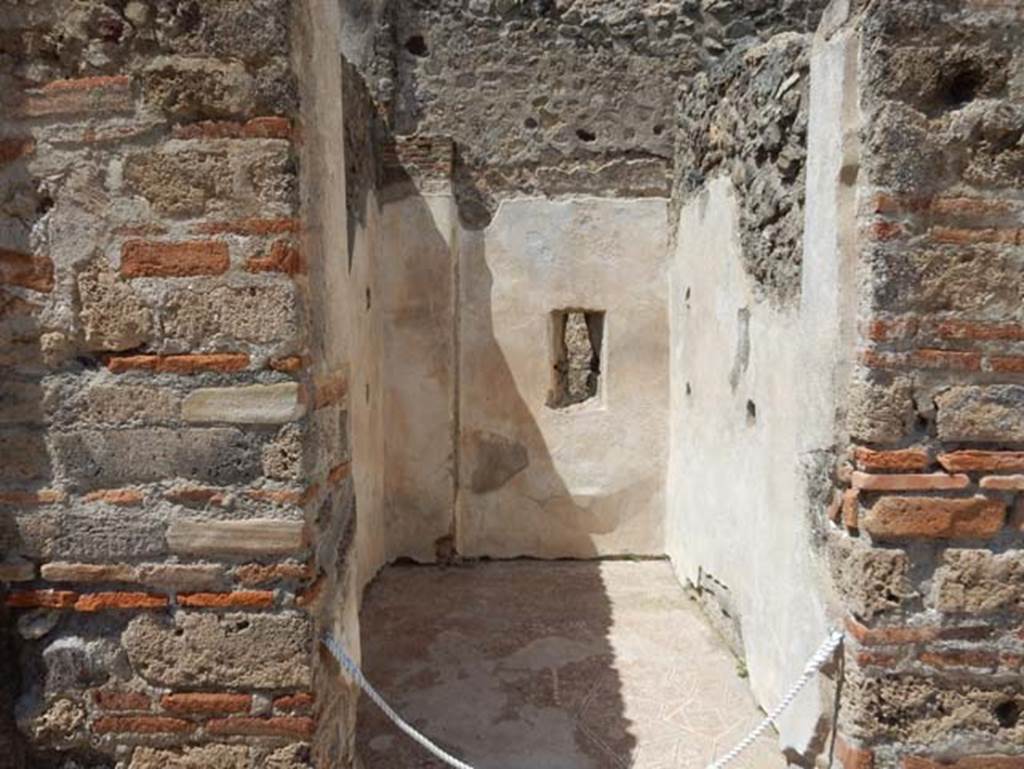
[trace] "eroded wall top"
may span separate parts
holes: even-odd
[[[451,136],[458,144],[461,192],[485,200],[509,190],[548,194],[595,192],[626,195],[665,195],[669,193],[674,139],[673,103],[677,87],[734,47],[758,42],[783,29],[814,29],[823,0],[791,0],[782,3],[747,0],[689,0],[679,3],[640,3],[623,0],[420,0],[392,4],[379,13],[374,53],[360,66],[377,98],[385,105],[392,129],[401,136],[415,133]]]

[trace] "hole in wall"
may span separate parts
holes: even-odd
[[[664,130],[664,126],[661,124],[657,124],[652,127],[652,132],[655,136],[659,136],[663,134]]]
[[[685,392],[687,396],[691,396],[692,394],[692,388],[690,382],[686,382],[685,387]]]
[[[983,83],[982,75],[973,69],[965,69],[954,73],[943,84],[941,95],[944,104],[953,108],[959,107],[974,100]]]
[[[421,34],[409,36],[404,45],[405,50],[411,54],[418,57],[426,57],[429,53],[428,47],[424,38]]]
[[[601,363],[605,318],[605,312],[573,309],[554,311],[551,316],[552,353],[553,363],[553,383],[548,399],[548,407],[563,408],[595,398],[598,394],[602,372]]]
[[[757,415],[757,408],[755,402],[752,400],[747,400],[746,405],[746,418],[748,426],[756,423]]]
[[[538,122],[535,118],[531,117],[527,117],[524,121],[524,126],[529,129],[534,129],[538,127]]]
[[[587,129],[580,128],[576,130],[576,134],[578,138],[582,141],[587,143],[595,141],[597,137],[595,133]]]
[[[371,289],[367,286],[365,289],[365,307],[367,311],[371,309],[372,305],[372,298]]]
[[[364,389],[364,398],[367,405],[370,401],[370,388],[369,383],[366,383]]]
[[[1019,703],[1013,700],[1008,700],[996,706],[994,710],[994,715],[1002,728],[1012,728],[1016,726],[1020,719],[1021,711],[1021,707]]]

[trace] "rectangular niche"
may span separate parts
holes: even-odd
[[[552,386],[548,396],[547,405],[552,408],[565,408],[595,399],[599,395],[601,385],[605,312],[579,309],[554,310],[551,315],[551,326],[553,373]]]

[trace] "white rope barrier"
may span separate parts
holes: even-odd
[[[722,769],[734,760],[757,740],[763,732],[785,712],[803,689],[832,657],[844,639],[844,634],[840,631],[834,631],[822,644],[808,662],[802,674],[774,709],[741,741],[730,751],[721,758],[709,765],[708,769]]]
[[[830,659],[843,641],[844,635],[841,631],[835,631],[823,643],[808,662],[802,674],[774,709],[742,740],[728,753],[708,766],[708,769],[722,769],[737,758],[754,743],[769,726],[773,725],[790,706],[798,695]],[[449,754],[409,724],[391,707],[368,681],[356,663],[350,658],[341,645],[333,636],[328,635],[323,638],[323,643],[350,677],[399,729],[437,758],[456,769],[475,769],[472,766]]]

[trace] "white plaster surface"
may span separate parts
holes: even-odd
[[[485,231],[461,233],[459,248],[460,272],[459,342],[459,445],[458,548],[465,555],[564,557],[606,554],[661,554],[668,413],[668,324],[666,298],[667,201],[576,198],[565,200],[518,199],[505,201]],[[565,410],[546,405],[553,378],[551,312],[568,308],[606,312],[599,396]]]
[[[828,632],[822,566],[812,542],[811,521],[823,514],[811,488],[812,467],[825,461],[836,440],[836,407],[849,345],[851,298],[850,262],[843,238],[847,201],[839,183],[845,150],[834,138],[843,135],[846,57],[843,41],[818,41],[812,59],[811,110],[805,250],[800,307],[783,310],[758,301],[740,260],[735,194],[728,179],[716,179],[682,210],[671,271],[672,377],[672,420],[668,486],[667,549],[680,576],[696,584],[707,573],[726,584],[739,614],[752,689],[762,707],[775,705]],[[820,689],[809,687],[779,724],[782,744],[801,751],[807,748],[825,704]],[[748,414],[748,402],[755,404],[756,418]]]

